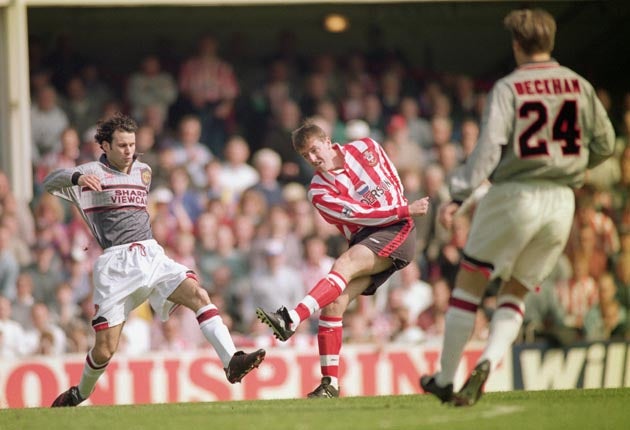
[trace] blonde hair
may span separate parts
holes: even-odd
[[[505,17],[503,22],[506,29],[510,31],[513,39],[515,39],[527,56],[538,53],[551,53],[554,47],[555,42],[556,24],[555,20],[551,14],[544,10],[540,9],[522,9],[512,11]]]

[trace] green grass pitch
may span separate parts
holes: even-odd
[[[590,389],[547,391],[520,391],[486,394],[477,405],[469,408],[457,408],[440,404],[438,400],[428,395],[415,395],[321,399],[272,400],[120,406],[94,406],[52,409],[47,408],[11,409],[0,410],[0,430],[60,429],[67,430],[139,430],[150,429],[277,430],[287,429],[296,430],[412,429],[467,430],[512,430],[575,429],[618,430],[630,427],[630,388],[617,389]]]

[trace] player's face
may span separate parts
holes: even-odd
[[[108,161],[113,167],[122,172],[127,172],[133,162],[133,158],[135,153],[135,133],[120,131],[114,131],[111,143],[107,142],[103,142],[103,150],[105,151]]]
[[[325,171],[335,169],[334,160],[336,154],[332,146],[332,144],[329,138],[323,139],[315,137],[309,140],[305,147],[300,151],[300,155],[316,170]]]

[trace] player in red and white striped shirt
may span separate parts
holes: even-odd
[[[342,316],[350,301],[361,295],[370,295],[396,271],[406,266],[415,256],[414,224],[411,217],[426,214],[429,203],[428,197],[409,203],[403,195],[403,188],[398,173],[380,145],[368,137],[342,146],[333,143],[321,128],[314,124],[306,123],[292,133],[294,148],[316,171],[309,188],[309,199],[322,216],[341,231],[349,242],[349,249],[337,258],[329,274],[318,282],[296,307],[290,311],[283,307],[275,312],[267,312],[259,307],[256,312],[259,318],[271,327],[278,339],[285,341],[292,335],[299,324],[321,308],[318,336],[321,368],[323,377],[321,383],[308,397],[338,397],[339,353],[342,341]]]

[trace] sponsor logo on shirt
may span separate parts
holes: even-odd
[[[381,181],[377,186],[371,189],[364,183],[361,182],[357,188],[357,192],[361,195],[361,203],[369,205],[374,205],[378,200],[381,197],[392,188],[392,184],[386,179]]]

